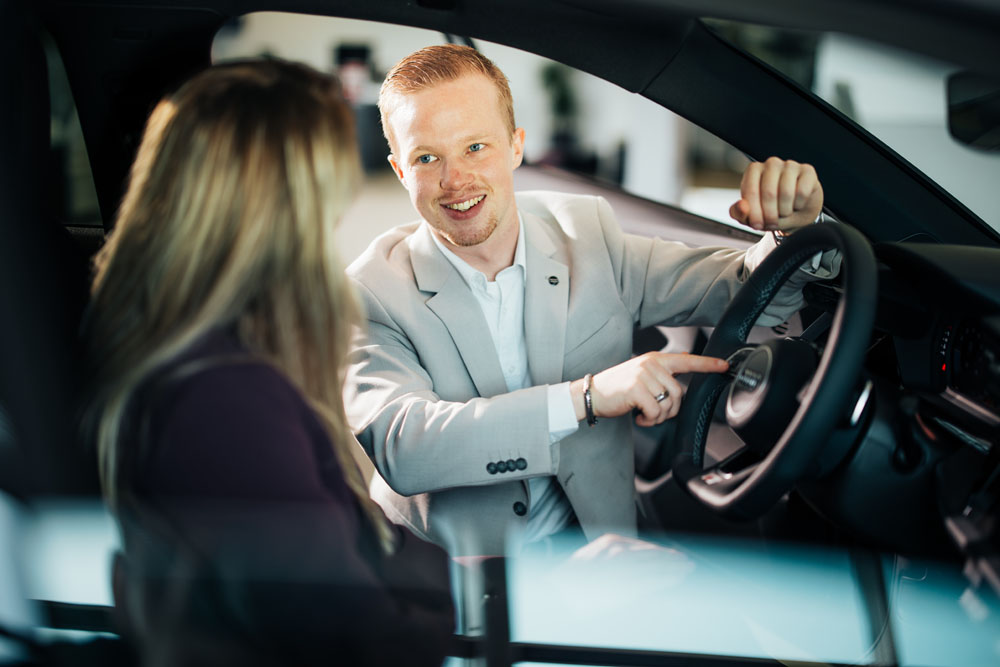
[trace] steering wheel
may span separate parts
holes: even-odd
[[[820,455],[829,435],[848,409],[861,370],[874,321],[877,296],[877,267],[871,247],[861,234],[844,224],[818,222],[787,237],[754,271],[728,307],[706,345],[702,354],[731,360],[728,374],[697,374],[690,384],[679,413],[675,439],[677,453],[672,463],[673,477],[688,493],[715,512],[734,518],[755,518],[770,508],[804,476]],[[834,314],[826,346],[820,354],[811,343],[797,339],[774,340],[755,347],[745,343],[750,329],[783,283],[818,251],[838,249],[842,256],[842,294]],[[745,444],[736,454],[708,469],[704,469],[704,457],[708,428],[719,398],[727,388],[726,422]]]

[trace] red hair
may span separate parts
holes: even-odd
[[[395,107],[394,98],[413,93],[440,83],[452,81],[468,74],[481,74],[493,82],[497,90],[501,113],[505,118],[511,136],[516,128],[514,117],[512,96],[507,78],[495,64],[475,49],[467,46],[450,44],[425,47],[403,58],[387,74],[380,90],[378,102],[383,132],[391,147],[393,142],[388,125],[388,116]]]

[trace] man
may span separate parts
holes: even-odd
[[[453,556],[503,554],[520,542],[534,542],[578,525],[590,541],[605,533],[636,534],[631,423],[654,425],[677,414],[683,391],[676,373],[725,371],[726,361],[695,356],[653,353],[630,359],[635,325],[713,325],[749,273],[775,244],[770,235],[745,253],[727,249],[692,249],[673,243],[624,235],[604,199],[542,192],[514,194],[513,172],[523,160],[524,130],[515,126],[508,82],[494,64],[471,48],[450,45],[425,48],[400,61],[387,75],[378,100],[392,166],[423,220],[385,233],[347,270],[360,290],[368,316],[368,331],[354,350],[346,385],[347,414],[376,470],[371,491],[390,518],[445,546]],[[811,166],[773,159],[748,167],[732,216],[756,229],[789,231],[814,221],[822,208],[822,190]],[[780,323],[800,305],[804,273],[788,283],[765,313],[769,323]]]

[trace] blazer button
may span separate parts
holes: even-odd
[[[497,474],[498,470],[497,464],[493,462],[489,462],[486,467],[487,472],[492,475]]]
[[[553,275],[554,276],[549,276],[548,279],[549,284],[554,286],[559,284],[559,280],[558,277]]]
[[[515,463],[517,470],[525,470],[527,467],[527,461],[523,458],[518,458]]]
[[[506,473],[508,469],[507,462],[501,460],[496,463],[497,470],[501,473]]]
[[[508,459],[506,462],[507,470],[511,472],[515,471],[517,469],[516,464],[516,462],[512,459]]]
[[[519,516],[524,516],[527,511],[526,505],[522,502],[518,501],[513,504],[513,510],[515,514]]]

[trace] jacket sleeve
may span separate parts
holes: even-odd
[[[350,357],[344,396],[349,419],[364,449],[383,478],[399,495],[411,495],[457,487],[485,485],[556,473],[559,461],[559,445],[550,445],[546,385],[537,386],[485,398],[474,395],[463,400],[446,400],[436,391],[432,377],[424,365],[436,363],[430,354],[422,358],[411,336],[420,333],[405,330],[391,316],[377,295],[360,283],[356,283],[367,311],[367,331],[359,331]],[[499,474],[489,472],[488,465],[502,460],[525,461],[522,468]],[[455,344],[449,339],[428,343],[444,349]]]
[[[719,247],[689,247],[680,243],[625,234],[621,230],[607,201],[596,196],[597,216],[623,299],[640,327],[658,324],[669,326],[703,325],[714,326],[734,296],[752,272],[775,246],[772,236],[768,233],[746,251]],[[839,254],[825,252],[816,270],[800,270],[781,287],[758,321],[759,325],[771,326],[782,322],[803,306],[801,288],[811,280],[833,277],[839,268]]]

